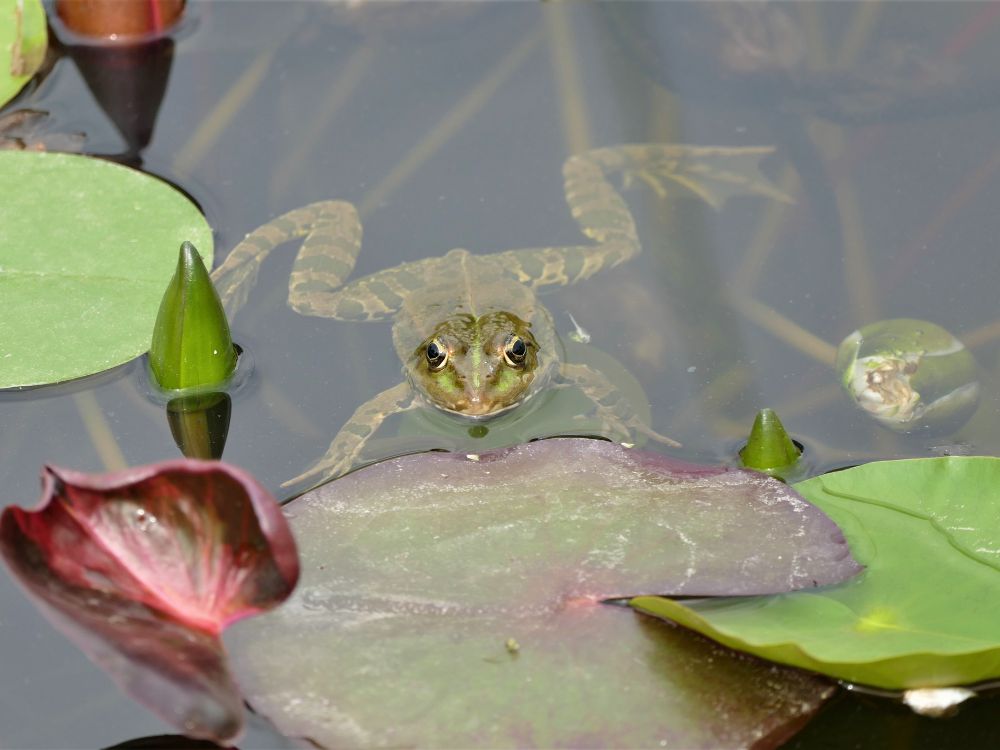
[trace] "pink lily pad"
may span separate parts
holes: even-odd
[[[841,582],[860,570],[834,522],[788,487],[757,472],[698,467],[602,441],[557,438],[477,456],[422,454],[380,463],[330,483],[286,505],[303,560],[303,584],[283,608],[227,631],[234,669],[250,702],[289,736],[306,738],[321,747],[773,747],[816,709],[830,693],[829,682],[728,651],[690,633],[605,602],[643,592],[710,595],[786,590]]]
[[[35,511],[9,506],[0,517],[0,553],[18,582],[53,623],[114,678],[122,689],[189,736],[225,740],[238,734],[242,725],[242,698],[230,675],[219,633],[234,621],[275,607],[291,593],[299,574],[294,541],[278,504],[249,474],[218,462],[178,460],[101,475],[92,475],[46,466],[42,473],[43,497]]]

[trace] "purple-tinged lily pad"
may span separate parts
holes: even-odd
[[[233,621],[274,607],[290,595],[299,574],[294,541],[278,504],[250,475],[222,463],[179,460],[102,475],[91,475],[50,467],[43,469],[43,499],[35,511],[9,506],[0,517],[0,552],[16,579],[54,624],[114,678],[121,688],[188,735],[222,740],[236,736],[242,725],[242,701],[229,673],[219,633]]]
[[[596,746],[728,747],[773,746],[826,699],[830,686],[811,676],[751,659],[604,601],[641,592],[713,594],[777,591],[839,582],[859,571],[836,525],[787,486],[752,471],[701,468],[602,441],[558,438],[473,457],[449,454],[407,456],[358,471],[307,494],[286,506],[303,560],[303,585],[283,608],[227,631],[233,666],[250,702],[291,736],[306,737],[323,747]]]

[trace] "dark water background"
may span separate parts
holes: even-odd
[[[1000,336],[997,184],[1000,167],[1000,17],[994,5],[966,3],[796,4],[751,11],[724,4],[541,5],[518,3],[345,6],[289,2],[193,3],[175,39],[166,90],[141,167],[179,185],[201,204],[216,232],[217,262],[243,235],[290,208],[333,197],[358,205],[366,232],[355,276],[464,247],[476,252],[581,242],[562,195],[561,164],[570,153],[623,142],[683,142],[707,145],[774,145],[764,171],[792,191],[797,202],[784,208],[760,198],[736,198],[717,213],[692,199],[667,205],[645,190],[628,193],[645,252],[619,269],[543,297],[565,337],[572,329],[567,312],[591,333],[592,346],[613,357],[640,382],[651,405],[654,428],[685,443],[674,455],[706,463],[729,462],[759,407],[776,408],[817,472],[879,458],[936,455],[944,451],[999,454]],[[401,379],[387,323],[346,323],[298,316],[284,305],[292,246],[267,263],[248,306],[233,321],[234,338],[254,355],[254,376],[235,400],[225,459],[250,470],[272,489],[311,464],[358,405]],[[0,504],[33,504],[42,462],[93,471],[177,456],[162,408],[145,399],[137,363],[75,384],[0,395]],[[0,575],[0,747],[97,747],[170,730],[121,694]],[[956,434],[913,438],[879,429],[839,392],[829,353],[842,338],[861,325],[892,316],[935,321],[965,340],[979,361],[983,396],[975,417]],[[841,694],[791,747],[995,747],[1000,741],[998,697],[972,701],[952,720],[931,722],[884,700]],[[12,105],[50,110],[53,130],[87,133],[86,152],[118,156],[131,150],[90,93],[76,63],[65,55],[46,78]],[[278,739],[262,728],[251,732],[244,747],[274,746]]]

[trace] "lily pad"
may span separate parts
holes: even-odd
[[[801,482],[794,487],[840,524],[857,559],[868,567],[863,574],[846,584],[813,591],[759,598],[676,601],[650,597],[635,598],[631,604],[641,611],[674,620],[729,646],[779,662],[803,667],[854,682],[890,689],[907,689],[968,684],[1000,676],[1000,459],[991,457],[950,457],[873,463]]]
[[[294,542],[277,502],[246,473],[216,462],[180,460],[103,475],[89,475],[46,466],[43,474],[43,501],[34,512],[8,506],[0,517],[0,553],[16,579],[46,616],[128,693],[188,735],[224,741],[239,733],[243,715],[241,696],[229,673],[219,633],[231,622],[274,607],[288,596],[297,581],[298,566]]]
[[[41,0],[0,0],[0,107],[14,97],[34,74],[43,62],[47,43],[46,17]]]
[[[286,733],[328,747],[489,747],[506,746],[739,747],[774,744],[830,694],[823,682],[719,649],[705,640],[604,602],[642,592],[715,594],[786,589],[841,581],[858,571],[835,524],[784,485],[755,472],[698,467],[604,441],[557,438],[481,455],[421,454],[388,461],[345,476],[286,505],[303,561],[303,581],[291,601],[271,614],[237,625],[227,633],[233,666],[250,703]]]
[[[196,205],[167,183],[145,174],[101,160],[67,154],[24,152],[0,152],[0,299],[0,388],[60,382],[102,371],[131,360],[148,349],[159,304],[174,271],[180,244],[187,239],[198,246],[207,264],[212,263],[212,233]]]

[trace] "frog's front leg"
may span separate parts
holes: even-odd
[[[351,469],[360,455],[366,442],[387,417],[410,410],[419,405],[420,401],[408,382],[403,382],[380,393],[359,407],[339,432],[323,457],[303,473],[283,483],[282,487],[296,484],[306,479],[316,478],[317,482],[342,475]]]
[[[561,385],[578,387],[593,403],[595,407],[594,415],[600,420],[603,430],[611,436],[618,437],[622,440],[629,440],[635,432],[659,442],[675,447],[681,447],[680,443],[653,430],[641,420],[620,390],[601,372],[582,364],[562,363],[560,367]]]

